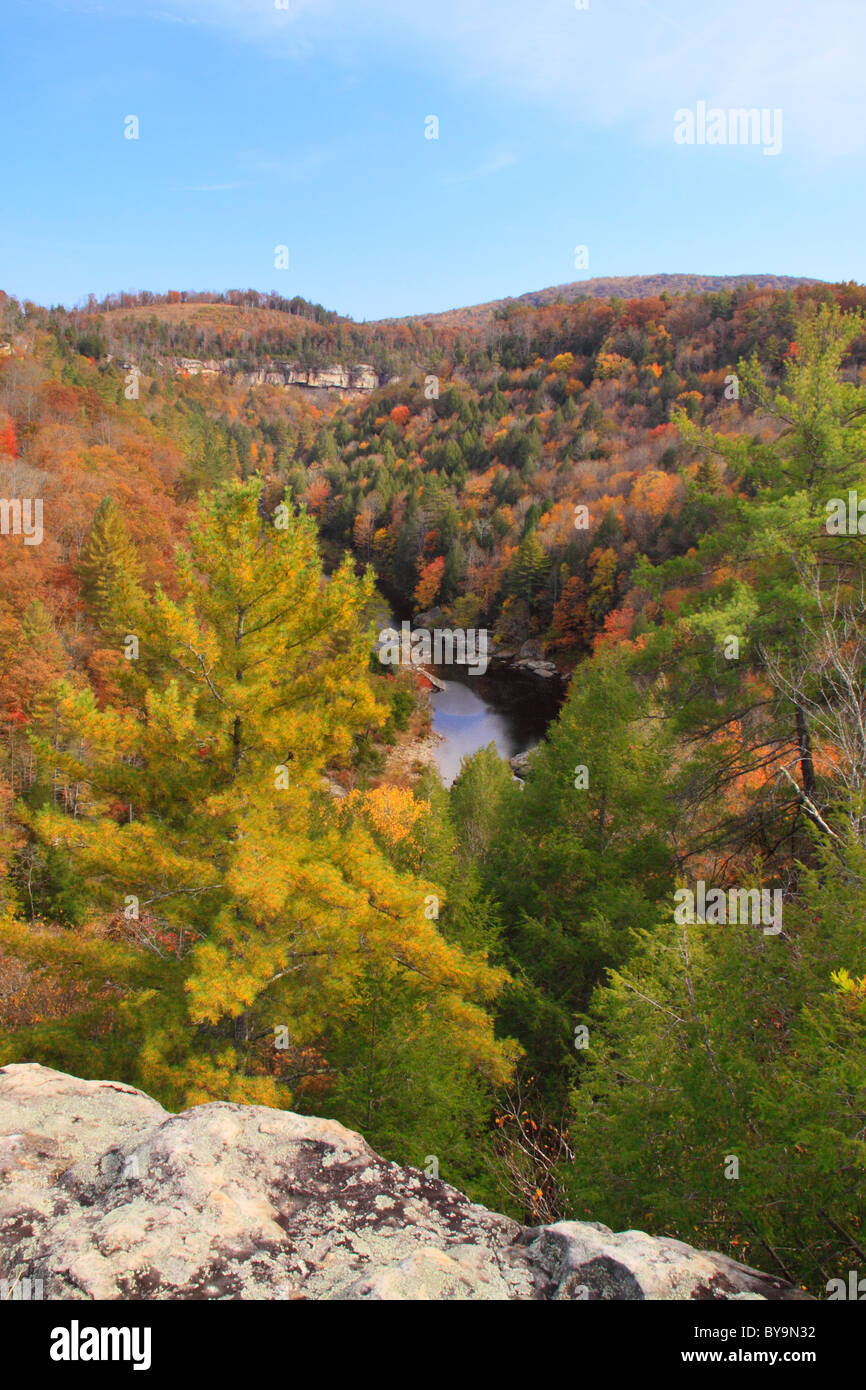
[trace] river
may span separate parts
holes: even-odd
[[[459,774],[462,759],[493,742],[502,757],[507,759],[536,746],[557,714],[562,700],[562,688],[559,680],[546,680],[503,665],[482,675],[469,675],[465,667],[450,665],[430,668],[447,687],[443,690],[433,689],[430,693],[433,731],[438,735],[433,751],[443,782],[449,787]],[[382,628],[401,629],[401,620],[395,613],[401,606],[399,595],[394,593],[377,598],[376,618]],[[386,587],[380,582],[380,590],[385,594]]]
[[[532,748],[540,741],[557,710],[558,701],[545,682],[537,679],[522,679],[511,674],[472,676],[455,670],[454,666],[433,668],[436,675],[447,684],[445,691],[433,690],[430,695],[434,732],[442,737],[433,750],[444,784],[449,787],[458,775],[462,759],[493,742],[502,757],[508,758]]]

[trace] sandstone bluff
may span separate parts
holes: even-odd
[[[382,1160],[361,1137],[338,1123],[261,1107],[222,1103],[205,1104],[173,1116],[141,1091],[120,1083],[79,1079],[38,1065],[16,1064],[0,1068],[0,1267],[7,1298],[19,1280],[42,1279],[45,1299],[474,1299],[573,1300],[624,1299],[789,1299],[806,1297],[788,1284],[723,1257],[634,1231],[617,1234],[594,1222],[569,1222],[529,1229],[472,1203],[448,1184]]]

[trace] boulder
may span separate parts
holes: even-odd
[[[527,672],[532,675],[547,679],[557,676],[558,672],[556,665],[552,662],[544,660],[528,659],[521,659],[514,662],[514,668]]]
[[[511,756],[509,760],[509,765],[513,773],[522,780],[526,778],[530,769],[531,755],[531,750]]]
[[[41,1278],[45,1299],[260,1299],[405,1300],[794,1299],[806,1296],[790,1285],[719,1256],[634,1231],[617,1234],[595,1223],[567,1222],[530,1229],[473,1203],[442,1180],[385,1161],[358,1135],[337,1122],[259,1106],[209,1102],[173,1116],[142,1091],[115,1081],[82,1080],[32,1063],[0,1067],[0,1269],[8,1288]]]
[[[412,625],[414,629],[431,629],[441,625],[443,617],[443,610],[439,607],[435,607],[425,612],[419,613],[414,619]]]

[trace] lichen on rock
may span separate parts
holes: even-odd
[[[0,1273],[10,1286],[18,1279],[41,1279],[46,1299],[249,1299],[418,1300],[789,1299],[806,1297],[796,1288],[723,1257],[634,1231],[617,1234],[596,1223],[570,1222],[530,1229],[477,1205],[447,1183],[381,1159],[362,1137],[337,1122],[258,1106],[211,1102],[172,1116],[146,1094],[122,1083],[75,1078],[33,1063],[0,1067]]]

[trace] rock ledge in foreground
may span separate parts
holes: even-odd
[[[223,1103],[205,1104],[172,1116],[145,1093],[118,1082],[82,1080],[33,1063],[0,1067],[0,1268],[7,1294],[16,1281],[41,1279],[45,1299],[299,1299],[370,1300],[507,1299],[541,1300],[626,1299],[799,1299],[807,1296],[784,1282],[713,1254],[634,1231],[615,1234],[597,1223],[567,1222],[532,1229],[473,1204],[448,1184],[382,1160],[359,1135],[335,1122],[262,1107]]]

